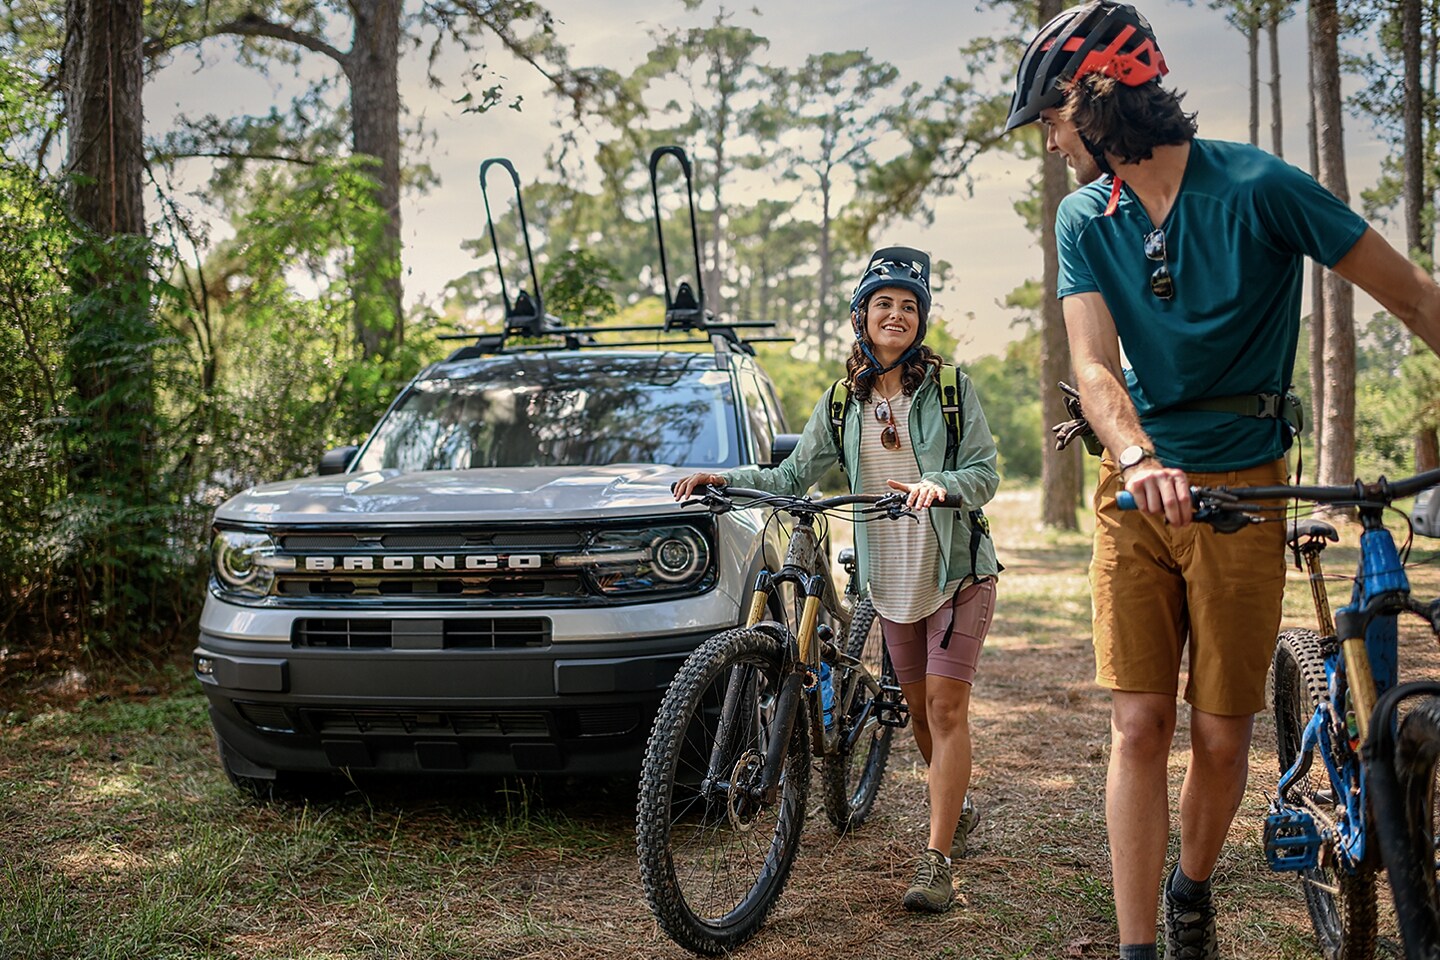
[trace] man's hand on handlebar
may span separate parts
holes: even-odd
[[[887,480],[888,487],[906,494],[906,508],[911,509],[928,509],[932,504],[943,503],[947,495],[946,489],[932,481],[922,480],[914,484],[908,484],[893,480]]]
[[[1188,477],[1183,470],[1163,466],[1153,458],[1141,462],[1122,474],[1123,487],[1133,495],[1137,509],[1150,514],[1163,513],[1168,523],[1176,527],[1184,527],[1193,521],[1193,508]]]
[[[676,500],[682,501],[696,495],[695,490],[708,485],[723,488],[726,484],[725,478],[717,474],[700,472],[693,474],[682,479],[674,484],[672,489]]]

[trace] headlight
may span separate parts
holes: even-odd
[[[603,594],[618,595],[681,589],[698,585],[710,570],[710,550],[707,539],[700,530],[689,526],[673,526],[639,530],[604,531],[596,535],[581,553],[557,557],[556,566],[585,569],[595,587]]]
[[[213,539],[211,551],[213,572],[221,592],[245,597],[258,598],[268,595],[274,579],[274,565],[268,562],[276,550],[276,544],[267,534],[219,530]]]

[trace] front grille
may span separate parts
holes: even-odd
[[[612,590],[611,579],[631,575],[626,569],[600,571],[573,559],[605,531],[644,529],[648,522],[628,519],[623,522],[506,524],[478,527],[450,525],[284,531],[277,534],[280,549],[275,558],[274,598],[301,604],[332,607],[351,599],[400,608],[497,604],[520,606],[556,603],[570,606],[637,600],[664,593],[679,595],[707,590],[717,574],[713,562],[701,581],[681,587],[661,582]],[[696,528],[714,549],[713,523],[706,517],[692,517],[680,522]]]
[[[325,709],[303,710],[306,722],[317,734],[381,734],[428,735],[443,734],[515,737],[548,737],[552,734],[546,712],[517,710],[465,710],[435,711],[375,709],[351,710]]]
[[[303,618],[295,621],[292,630],[292,644],[298,648],[510,649],[546,647],[551,643],[551,620],[542,617],[516,618],[467,617],[444,619]]]

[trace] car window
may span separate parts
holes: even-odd
[[[496,360],[459,375],[417,381],[386,416],[361,454],[355,469],[443,470],[492,467],[595,466],[622,463],[646,463],[713,468],[736,466],[741,460],[734,432],[736,417],[729,377],[722,371],[689,362],[666,363],[640,358],[567,356],[557,359]]]
[[[760,385],[753,373],[746,371],[737,376],[745,405],[745,414],[748,425],[754,460],[758,463],[769,463],[774,433],[762,396]]]

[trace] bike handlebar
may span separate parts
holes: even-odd
[[[1440,484],[1440,468],[1392,482],[1382,476],[1378,481],[1368,484],[1357,480],[1353,485],[1317,486],[1260,486],[1236,488],[1191,486],[1190,491],[1195,521],[1208,523],[1221,532],[1233,532],[1252,522],[1261,522],[1244,503],[1248,501],[1299,499],[1317,503],[1364,507],[1386,507],[1396,500],[1403,499]],[[1138,509],[1133,494],[1125,489],[1117,494],[1117,506],[1122,510]]]
[[[905,509],[906,494],[899,492],[881,495],[867,494],[845,494],[821,498],[774,493],[755,489],[728,486],[721,488],[706,485],[704,494],[690,499],[686,503],[700,502],[711,506],[716,500],[727,504],[733,498],[741,498],[765,502],[784,510],[818,513],[845,506],[856,505],[868,505],[887,510]],[[933,502],[930,506],[957,509],[964,505],[962,501],[947,498]]]

